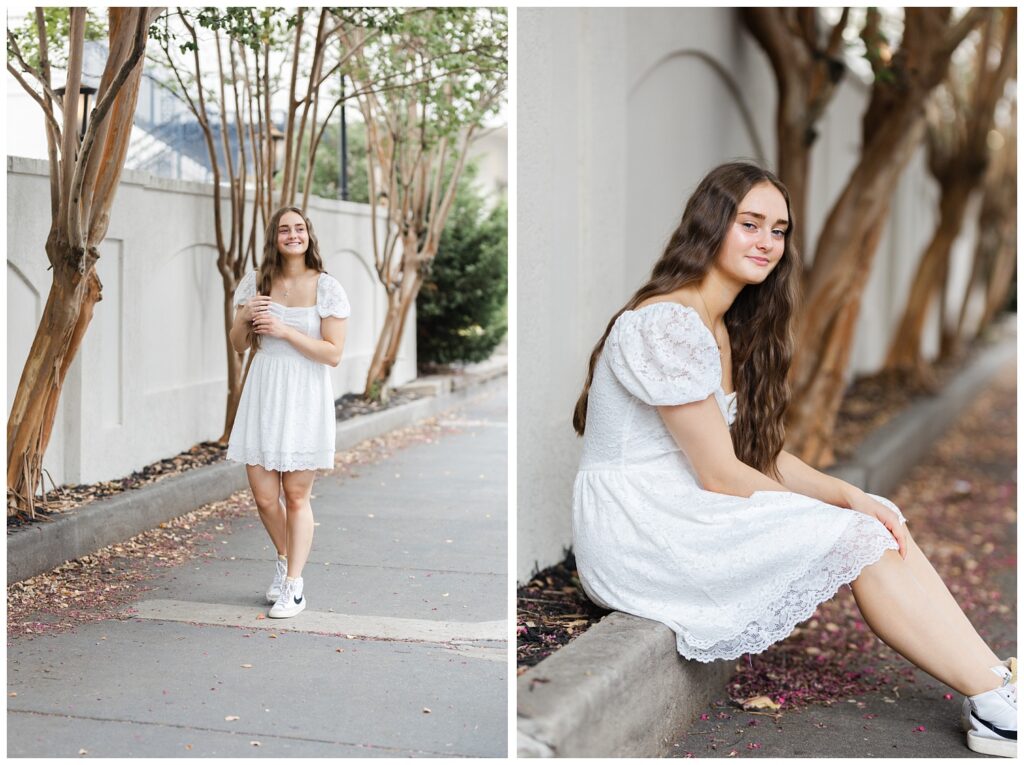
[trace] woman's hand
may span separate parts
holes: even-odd
[[[255,295],[239,308],[239,318],[248,323],[252,323],[258,314],[269,309],[270,303],[272,302],[270,296]]]
[[[258,301],[252,308],[252,319],[253,331],[259,335],[284,338],[290,330],[269,308],[270,298],[265,296],[258,296],[249,302]]]
[[[905,559],[907,554],[906,539],[906,532],[898,516],[894,511],[872,498],[862,491],[858,491],[850,497],[850,509],[863,513],[880,521],[892,535],[899,547],[899,554]]]

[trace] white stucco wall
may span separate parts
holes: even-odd
[[[681,216],[686,199],[706,172],[719,163],[737,158],[766,159],[770,165],[775,159],[775,82],[766,57],[743,27],[735,8],[544,9],[522,8],[518,12],[517,181],[518,357],[518,579],[557,561],[571,544],[570,503],[579,446],[571,427],[571,413],[584,378],[586,361],[609,318],[643,282]],[[872,372],[881,365],[920,254],[935,225],[938,188],[927,172],[921,148],[902,177],[864,298],[849,374]],[[848,75],[826,113],[813,154],[805,255],[809,258],[829,210],[857,160],[867,87]],[[755,140],[740,117],[740,107],[717,71],[701,56],[711,56],[735,81],[754,123]],[[968,260],[975,230],[967,225],[955,249],[955,258]],[[961,295],[967,269],[957,260],[950,289]],[[931,322],[929,341],[934,346],[938,322]],[[758,141],[768,157],[758,156]]]
[[[223,287],[217,270],[211,185],[157,178],[145,173],[126,171],[122,178],[97,267],[104,291],[78,355],[69,370],[44,466],[57,483],[88,483],[122,477],[143,466],[221,435],[226,397],[226,345],[223,314]],[[8,157],[7,166],[7,414],[52,282],[43,246],[49,227],[48,175],[44,161]],[[342,363],[330,372],[335,396],[361,389],[385,309],[385,296],[374,272],[369,206],[312,198],[308,211],[318,237],[326,269],[344,285],[353,305]],[[409,320],[392,382],[399,385],[415,377],[415,315]]]

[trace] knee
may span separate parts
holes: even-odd
[[[262,513],[274,511],[279,505],[279,495],[273,495],[270,493],[261,493],[253,492],[253,496],[258,509]]]
[[[285,489],[284,493],[285,499],[285,505],[288,512],[300,512],[309,508],[309,500],[310,492],[302,490],[291,490]]]
[[[856,580],[851,585],[867,581],[886,581],[898,567],[905,566],[905,562],[897,550],[886,549],[878,560],[871,564],[864,566]]]

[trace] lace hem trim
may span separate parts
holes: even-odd
[[[334,469],[334,451],[328,451],[280,454],[267,453],[256,450],[248,450],[234,449],[229,448],[226,457],[230,460],[250,465],[258,465],[268,470],[287,472],[305,470],[315,470]]]
[[[846,529],[823,559],[810,565],[784,587],[783,591],[769,598],[765,616],[759,621],[750,621],[740,634],[706,642],[677,631],[677,651],[686,658],[706,663],[719,660],[731,660],[748,653],[758,653],[788,636],[797,624],[809,618],[821,603],[832,598],[841,586],[855,580],[866,566],[876,563],[888,549],[897,549],[896,543],[890,536],[878,534],[876,529],[868,529],[875,519],[855,515]]]

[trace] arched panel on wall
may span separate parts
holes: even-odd
[[[764,163],[766,157],[755,119],[736,81],[726,67],[707,52],[693,49],[680,49],[665,54],[644,71],[629,88],[627,99],[628,128],[627,195],[627,271],[631,285],[637,286],[649,271],[679,219],[686,199],[702,176],[716,163],[738,158],[749,158]]]
[[[7,414],[9,415],[21,374],[41,318],[42,302],[40,292],[17,266],[8,260],[7,298]]]
[[[154,261],[149,276],[145,281],[142,316],[144,345],[141,358],[134,361],[142,364],[144,392],[150,393],[224,378],[226,374],[222,281],[216,267],[217,248],[211,243],[196,243]]]

